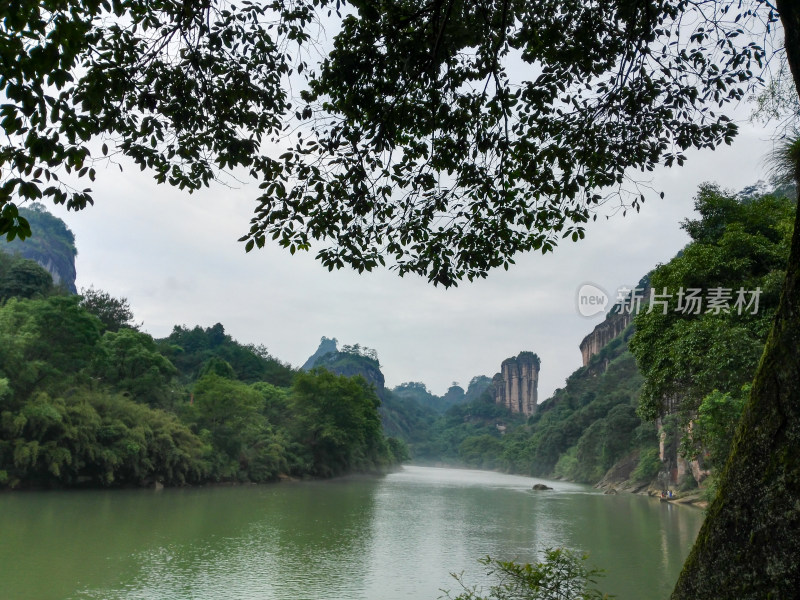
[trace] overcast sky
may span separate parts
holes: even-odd
[[[220,321],[231,336],[242,343],[264,344],[274,356],[299,367],[315,350],[321,336],[336,337],[341,344],[362,344],[377,350],[388,387],[409,381],[423,381],[433,393],[442,394],[454,380],[465,387],[473,376],[496,374],[503,360],[526,349],[538,353],[542,361],[539,390],[541,402],[582,364],[578,344],[603,317],[585,318],[576,311],[576,291],[588,281],[611,291],[622,285],[633,285],[658,263],[668,261],[688,240],[678,224],[692,214],[693,198],[700,183],[712,180],[736,191],[764,177],[763,156],[771,149],[770,132],[742,123],[742,132],[731,147],[694,154],[685,167],[656,171],[652,184],[667,195],[663,201],[654,192],[638,214],[602,219],[588,228],[586,239],[577,243],[565,242],[552,255],[521,255],[509,272],[493,271],[488,279],[449,290],[434,287],[414,275],[401,278],[388,271],[360,275],[347,270],[329,272],[313,259],[313,252],[293,255],[274,245],[246,254],[237,239],[247,231],[257,191],[254,185],[230,189],[219,185],[194,196],[154,183],[149,175],[134,168],[101,170],[94,185],[96,205],[76,214],[50,205],[52,211],[65,220],[76,236],[78,288],[92,286],[128,299],[143,329],[158,338],[169,334],[174,324],[208,327]]]

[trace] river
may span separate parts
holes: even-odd
[[[589,563],[607,572],[597,586],[623,600],[661,600],[667,597],[704,517],[702,511],[636,495],[602,495],[590,487],[562,482],[544,482],[556,489],[536,492],[530,488],[540,480],[491,472],[406,466],[402,471],[378,478],[348,478],[330,481],[285,483],[271,485],[149,490],[27,492],[0,494],[0,596],[6,600],[390,600],[409,599],[434,600],[459,586],[450,574],[463,571],[468,584],[487,583],[478,558],[488,555],[501,559],[533,562],[542,548],[562,546],[590,553]]]

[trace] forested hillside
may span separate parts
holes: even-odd
[[[729,453],[736,428],[777,309],[789,251],[796,201],[788,196],[795,190],[784,188],[768,194],[733,194],[711,185],[702,186],[694,204],[700,218],[684,222],[683,227],[693,240],[677,257],[652,272],[652,287],[663,295],[658,310],[641,311],[635,321],[636,330],[631,345],[645,380],[639,412],[642,416],[661,425],[666,444],[664,459],[672,484],[703,483],[707,476],[721,472]]]
[[[642,292],[653,288],[655,303],[647,292],[634,325],[630,325],[568,378],[565,386],[539,405],[535,414],[523,423],[493,404],[488,393],[482,400],[452,406],[413,437],[397,432],[408,441],[415,460],[464,465],[594,483],[608,475],[614,483],[627,479],[632,485],[654,483],[662,488],[689,489],[700,484],[711,488],[706,495],[713,495],[713,474],[722,468],[776,308],[792,229],[793,189],[749,189],[737,195],[708,184],[699,190],[695,205],[700,218],[683,223],[692,240],[673,260],[641,279]],[[430,394],[422,383],[407,383],[394,389],[395,400],[417,415],[427,407],[441,407],[442,399]],[[693,294],[696,300],[713,302],[688,311],[686,297]],[[627,347],[633,338],[636,358]],[[662,454],[658,434],[665,441]]]
[[[0,256],[0,486],[10,488],[204,483],[215,481],[271,481],[283,476],[331,476],[352,471],[381,470],[404,458],[405,446],[384,436],[377,409],[380,402],[373,387],[361,378],[341,377],[323,369],[301,374],[270,356],[265,348],[239,345],[219,323],[209,328],[176,326],[171,335],[160,341],[136,329],[126,301],[92,289],[84,297],[63,295],[63,288],[53,286],[49,274],[34,262],[9,255]]]

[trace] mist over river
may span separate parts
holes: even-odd
[[[598,587],[622,600],[667,599],[704,517],[702,511],[629,494],[603,495],[590,487],[562,482],[545,482],[555,490],[531,491],[539,479],[479,471],[408,466],[386,477],[357,477],[326,481],[286,483],[271,485],[148,490],[26,492],[0,494],[0,596],[7,600],[196,600],[434,600],[459,586],[450,574],[463,571],[467,584],[487,583],[480,557],[533,562],[544,547],[562,546],[590,553],[589,563],[606,571]]]

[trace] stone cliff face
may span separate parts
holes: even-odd
[[[63,286],[72,293],[77,293],[75,282],[76,278],[75,258],[77,254],[74,235],[62,220],[49,213],[42,204],[34,203],[28,208],[20,207],[20,214],[28,220],[31,226],[33,236],[23,241],[18,239],[2,244],[0,250],[18,254],[24,258],[34,260],[51,274],[54,284]]]
[[[538,379],[540,363],[539,357],[535,353],[529,352],[521,352],[518,356],[507,359],[501,364],[501,372],[495,375],[493,379],[495,403],[503,405],[513,412],[521,413],[530,416],[536,411],[538,399]]]
[[[77,293],[75,282],[76,278],[76,271],[74,262],[69,263],[65,262],[60,265],[55,263],[52,258],[48,257],[46,259],[42,258],[36,259],[38,263],[50,273],[53,279],[53,283],[57,286],[63,284],[71,293]]]
[[[582,340],[580,347],[584,366],[588,365],[590,359],[602,349],[607,344],[621,333],[632,321],[633,315],[629,313],[609,313],[604,321],[595,327],[593,331]]]

